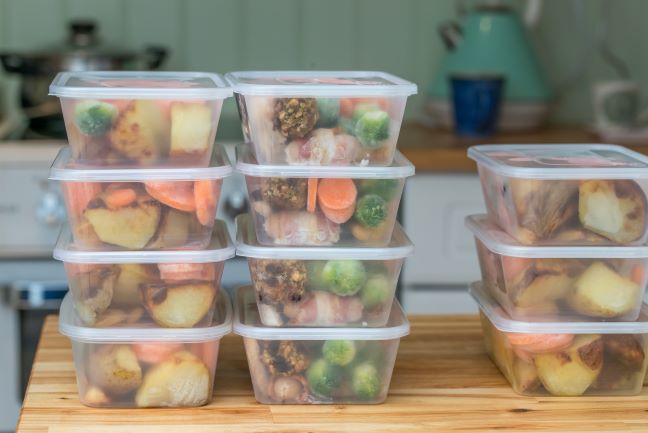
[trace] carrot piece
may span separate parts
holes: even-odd
[[[99,195],[102,191],[101,183],[89,182],[62,182],[62,188],[68,211],[71,217],[81,217],[89,202]]]
[[[189,343],[190,351],[202,361],[209,370],[216,367],[218,353],[219,347],[219,340],[204,341],[206,342]]]
[[[340,115],[343,117],[352,117],[354,108],[354,103],[352,99],[348,98],[340,98],[339,102],[340,108]]]
[[[309,178],[308,181],[307,207],[307,211],[312,213],[316,211],[317,200],[318,178]]]
[[[70,278],[74,276],[90,272],[96,270],[107,268],[111,268],[112,264],[89,264],[79,263],[65,262],[64,267],[67,273]]]
[[[189,181],[176,181],[172,182],[162,181],[160,182],[145,182],[145,186],[146,190],[153,198],[170,207],[181,211],[192,212],[196,210],[196,203],[194,197],[193,182]]]
[[[333,222],[338,224],[342,224],[350,220],[354,213],[355,209],[354,205],[344,209],[331,209],[324,205],[320,205],[320,209],[321,209],[326,218]]]
[[[137,197],[136,191],[130,188],[123,188],[121,189],[117,189],[109,192],[105,195],[104,200],[105,204],[111,209],[116,209],[127,206],[136,201]]]
[[[512,345],[531,353],[543,353],[555,351],[563,349],[569,346],[573,340],[574,336],[573,334],[535,334],[513,333],[507,333],[508,340]]]
[[[639,285],[644,285],[646,280],[646,265],[644,264],[637,264],[632,268],[631,273],[631,280],[638,284]]]
[[[196,206],[196,214],[199,221],[202,225],[207,226],[213,224],[216,214],[218,200],[220,193],[220,181],[212,180],[201,180],[194,183],[194,194]]]
[[[334,210],[343,210],[355,205],[357,194],[357,190],[354,182],[350,179],[323,179],[319,181],[317,198],[319,206]]]
[[[142,362],[152,364],[160,363],[169,357],[175,352],[182,349],[184,345],[183,343],[161,342],[153,342],[149,343],[133,343],[133,350],[137,358]]]

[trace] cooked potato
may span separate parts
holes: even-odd
[[[126,345],[103,345],[91,355],[88,365],[88,375],[91,384],[98,387],[106,393],[116,395],[121,395],[129,393],[139,387],[142,381],[142,372],[136,356],[130,346]]]
[[[151,316],[160,326],[181,328],[194,326],[201,321],[212,307],[216,296],[216,291],[212,283],[206,282],[193,281],[188,283],[174,284],[155,284],[142,287],[144,305]]]
[[[144,164],[153,163],[159,159],[160,155],[165,154],[168,150],[169,122],[159,105],[154,100],[133,100],[118,116],[109,135],[113,149],[119,152],[128,158]]]

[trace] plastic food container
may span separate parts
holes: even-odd
[[[266,327],[261,325],[255,299],[255,292],[251,286],[237,288],[234,306],[234,332],[243,337],[247,357],[256,400],[264,404],[380,404],[386,399],[400,339],[409,334],[409,323],[397,300],[393,303],[389,321],[384,327],[376,328],[288,328]]]
[[[210,166],[205,168],[164,168],[128,169],[118,168],[88,169],[80,167],[71,161],[69,148],[62,149],[53,164],[49,179],[60,181],[70,224],[75,243],[80,247],[88,249],[110,249],[117,247],[133,250],[179,248],[205,248],[209,243],[214,223],[223,178],[229,175],[232,170],[228,160],[218,146],[213,152]]]
[[[237,254],[247,257],[261,322],[264,326],[359,326],[378,327],[385,326],[388,320],[400,271],[405,258],[412,254],[414,247],[398,223],[395,227],[390,242],[385,248],[329,247],[272,247],[262,246],[257,242],[253,224],[249,215],[239,215],[237,219]]]
[[[529,396],[634,395],[641,392],[646,370],[646,352],[648,348],[648,310],[645,304],[638,322],[527,322],[511,320],[483,290],[480,282],[471,286],[471,294],[479,305],[486,349],[490,357],[510,383],[516,393]]]
[[[85,327],[112,327],[124,324],[153,323],[161,327],[183,328],[205,326],[211,323],[219,289],[225,260],[234,256],[235,249],[229,238],[225,222],[217,220],[208,249],[200,250],[132,251],[115,249],[111,250],[88,251],[75,247],[68,227],[62,231],[54,251],[54,258],[63,261],[76,312]]]
[[[527,321],[629,321],[636,320],[640,312],[648,279],[648,246],[529,246],[521,244],[490,222],[484,214],[466,217],[466,225],[474,233],[484,286],[491,295],[513,319]]]
[[[237,149],[237,171],[245,175],[252,217],[258,241],[261,245],[322,246],[330,245],[361,246],[383,246],[389,243],[396,218],[405,179],[414,174],[414,166],[398,151],[392,165],[387,167],[352,167],[261,165],[255,160],[249,145],[239,145]]]
[[[646,197],[648,186],[648,157],[619,146],[596,144],[542,145],[491,145],[470,147],[467,155],[477,163],[486,205],[490,218],[521,243],[529,245],[586,245],[641,244],[646,241],[648,204]]]
[[[220,339],[231,331],[231,305],[225,291],[221,291],[215,314],[210,326],[186,329],[148,328],[143,325],[124,325],[108,328],[95,328],[85,327],[75,313],[71,294],[67,294],[61,306],[59,321],[59,332],[71,339],[80,401],[86,406],[112,408],[187,407],[206,405],[211,399],[218,354]]]
[[[226,78],[233,87],[242,123],[243,134],[246,141],[253,143],[257,159],[262,164],[319,165],[391,165],[394,156],[407,98],[418,91],[415,84],[383,72],[341,71],[247,71],[227,73]]]
[[[68,138],[72,151],[72,158],[76,163],[100,166],[208,166],[224,99],[233,95],[232,91],[219,74],[191,72],[60,72],[50,86],[49,94],[60,98]]]

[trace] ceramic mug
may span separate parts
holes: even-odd
[[[470,73],[454,73],[449,76],[452,95],[455,133],[461,136],[478,137],[485,137],[494,134],[499,113],[505,81],[504,75],[486,73],[482,74]]]
[[[595,83],[592,90],[593,94],[594,114],[596,128],[601,130],[628,129],[632,129],[638,125],[642,116],[640,105],[641,101],[640,88],[637,82],[629,80],[619,80],[617,81],[607,81]]]

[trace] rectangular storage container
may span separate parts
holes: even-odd
[[[227,73],[226,78],[233,87],[241,119],[244,139],[253,144],[256,156],[260,164],[321,165],[391,165],[394,156],[407,98],[418,91],[415,84],[383,72],[345,71],[244,71]]]
[[[235,255],[235,249],[229,238],[226,225],[223,221],[217,220],[208,249],[201,250],[184,250],[134,251],[114,249],[110,250],[88,251],[78,248],[73,242],[69,228],[64,227],[53,253],[55,259],[63,261],[75,309],[85,327],[114,327],[126,323],[130,324],[147,323],[161,327],[184,328],[208,325],[212,320],[225,261]]]
[[[647,367],[646,352],[648,348],[648,309],[644,306],[638,322],[527,322],[511,320],[484,291],[481,283],[473,283],[470,293],[479,305],[486,349],[491,358],[509,382],[516,393],[529,396],[634,395],[641,392]]]
[[[139,72],[110,71],[106,72],[60,72],[50,86],[49,94],[60,98],[68,138],[72,151],[72,160],[79,164],[95,166],[208,166],[224,99],[232,95],[232,90],[218,74],[194,72]]]
[[[86,406],[109,408],[189,407],[205,405],[211,401],[220,340],[231,331],[231,304],[226,292],[222,290],[211,326],[185,329],[149,328],[143,325],[122,324],[109,328],[87,328],[75,314],[71,294],[67,294],[61,306],[59,321],[59,331],[71,340],[80,401]]]
[[[484,288],[513,319],[525,321],[629,321],[636,320],[640,312],[648,279],[648,246],[529,246],[521,244],[482,215],[466,217],[466,226],[474,233]]]
[[[252,218],[254,222],[258,242],[263,245],[310,246],[342,245],[351,247],[366,246],[385,246],[390,240],[406,178],[414,174],[414,166],[398,151],[393,163],[387,167],[352,167],[260,165],[253,156],[249,143],[237,146],[237,171],[245,175]]]
[[[261,322],[266,326],[357,326],[380,327],[387,324],[403,260],[413,253],[413,245],[397,222],[390,243],[382,248],[340,247],[266,247],[258,243],[251,218],[248,214],[237,216],[237,254],[247,258]]]
[[[102,169],[84,168],[71,161],[70,148],[63,148],[52,165],[50,180],[60,181],[68,217],[75,243],[84,249],[111,249],[118,247],[131,250],[180,248],[205,248],[210,241],[223,179],[231,174],[232,169],[226,157],[218,145],[213,151],[210,166],[202,168],[106,168]]]
[[[256,400],[264,404],[375,404],[383,402],[387,395],[400,339],[409,333],[409,323],[397,300],[393,304],[388,324],[379,328],[349,328],[331,327],[309,328],[301,327],[287,328],[267,327],[261,324],[255,298],[255,290],[250,286],[238,288],[235,295],[234,312],[234,332],[242,336],[244,343]]]
[[[599,144],[541,144],[537,145],[495,145],[473,146],[468,151],[468,156],[477,162],[485,203],[490,218],[521,243],[529,245],[638,245],[646,242],[648,204],[646,193],[648,189],[648,157],[619,146]]]

